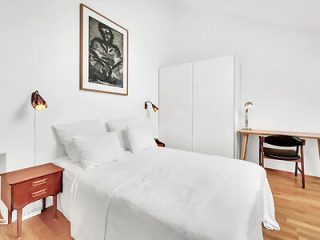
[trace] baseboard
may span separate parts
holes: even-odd
[[[42,200],[40,200],[29,204],[23,208],[22,219],[24,220],[32,217],[37,215],[41,213],[42,207]],[[5,224],[9,223],[8,222],[8,210],[4,203],[0,200],[0,212],[3,218]],[[53,204],[53,202],[52,197],[48,197],[46,201],[46,208],[52,206]],[[15,222],[17,219],[17,212],[15,209],[12,214],[12,222]]]

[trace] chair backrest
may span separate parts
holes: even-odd
[[[303,139],[294,136],[280,135],[272,135],[264,138],[264,142],[271,145],[282,147],[295,147],[303,145],[304,143]]]

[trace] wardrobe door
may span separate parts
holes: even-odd
[[[161,141],[165,142],[167,147],[192,151],[192,64],[183,64],[175,66],[161,68],[159,71],[159,104],[160,108],[159,115],[159,136]]]
[[[235,131],[234,122],[234,99],[235,61],[233,56],[228,56],[205,61],[194,63],[193,68],[193,151],[228,157],[234,157],[234,135]]]

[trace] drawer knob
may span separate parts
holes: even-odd
[[[32,197],[35,198],[39,197],[40,196],[45,195],[47,193],[47,189],[45,189],[32,193]]]
[[[48,179],[46,178],[44,179],[43,179],[36,181],[32,182],[32,186],[35,187],[41,185],[46,184]]]

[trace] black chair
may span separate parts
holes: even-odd
[[[302,188],[305,188],[304,160],[304,153],[303,148],[305,144],[305,140],[297,137],[292,136],[278,135],[272,135],[267,137],[259,136],[259,165],[264,167],[264,162],[265,158],[276,160],[281,160],[291,162],[295,162],[295,176],[297,176],[299,170],[302,176]],[[276,146],[282,148],[272,148],[263,146],[265,143],[271,145]],[[298,164],[299,162],[301,166],[301,169]]]

